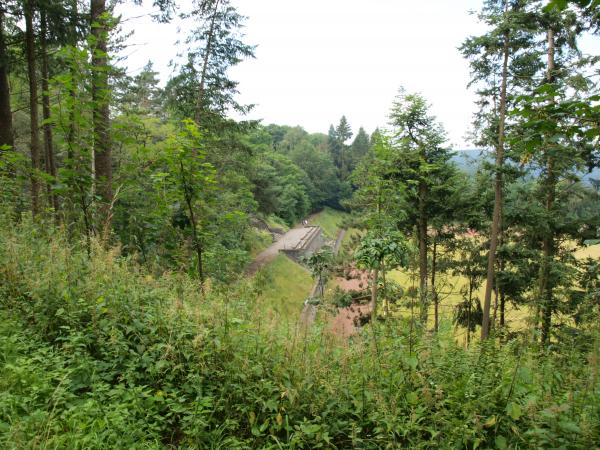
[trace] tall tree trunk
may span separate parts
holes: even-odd
[[[418,189],[418,231],[419,253],[420,301],[420,320],[423,325],[426,325],[428,310],[428,279],[427,256],[427,223],[426,206],[427,186],[424,181],[420,181]]]
[[[67,137],[67,158],[66,165],[72,170],[74,170],[75,164],[75,154],[76,118],[75,108],[77,93],[77,89],[76,80],[78,79],[76,66],[71,62],[69,71],[71,79],[69,90],[68,90],[71,103],[71,107],[69,111],[69,115]],[[72,11],[70,27],[70,44],[75,52],[78,43],[77,30],[78,0],[72,0]]]
[[[43,7],[40,12],[41,30],[40,28],[41,61],[42,103],[42,115],[44,122],[44,140],[45,158],[46,172],[52,177],[52,181],[56,179],[56,169],[54,157],[52,127],[49,122],[50,116],[49,70],[47,42],[47,24],[46,15]],[[48,183],[48,188],[50,200],[55,212],[57,212],[59,207],[57,195],[51,192],[51,183]]]
[[[484,340],[489,337],[490,323],[491,296],[495,278],[495,264],[496,254],[501,226],[502,206],[502,198],[503,194],[502,189],[502,172],[504,161],[504,152],[505,130],[508,66],[509,52],[509,32],[507,29],[503,36],[503,60],[499,112],[498,139],[496,151],[494,192],[495,190],[494,206],[491,230],[490,235],[490,246],[488,257],[486,284],[485,290],[482,322],[481,339]]]
[[[220,0],[214,0],[214,7],[211,18],[206,47],[204,53],[197,99],[194,121],[199,128],[201,127],[202,115],[204,107],[205,90],[207,71],[215,33],[215,27]],[[204,294],[204,284],[205,278],[203,266],[203,248],[202,243],[198,235],[197,223],[192,202],[186,192],[186,201],[193,229],[193,241],[197,256],[198,274],[200,282],[201,293]],[[181,168],[183,177],[183,166]]]
[[[113,199],[112,186],[112,172],[109,103],[110,95],[108,81],[108,75],[109,71],[107,50],[109,29],[106,4],[106,0],[91,0],[91,33],[93,37],[92,56],[91,60],[92,68],[92,98],[94,105],[93,117],[94,139],[94,164],[96,193],[101,197],[100,216],[102,227],[106,233],[110,229],[111,215],[110,207]]]
[[[10,88],[8,76],[9,70],[8,57],[4,34],[4,13],[0,5],[0,146],[6,145],[14,148],[14,142],[10,96]]]
[[[434,305],[434,331],[438,333],[439,327],[439,301],[437,293],[435,284],[436,280],[437,260],[437,234],[433,240],[432,257],[431,280],[431,289]]]
[[[386,279],[386,270],[383,260],[381,263],[381,269],[382,279],[384,298],[383,296],[384,308],[384,312],[386,319],[388,318],[389,314],[389,302],[387,286]]]
[[[554,231],[554,225],[550,223],[549,230],[544,236],[542,242],[542,264],[540,272],[540,299],[542,303],[542,327],[541,340],[544,345],[549,342],[552,318],[552,314],[554,309],[553,292],[553,287],[550,278],[550,267],[555,254]],[[548,218],[550,218],[554,207],[556,183],[557,182],[554,167],[554,160],[546,148],[546,168],[547,172],[545,182],[545,207]],[[554,62],[555,50],[554,31],[549,28],[547,32],[548,58],[547,73],[546,78],[548,83],[552,83],[554,79],[555,60]],[[551,102],[555,101],[551,98]]]
[[[31,153],[31,169],[32,167],[31,183],[32,213],[34,217],[39,213],[40,209],[39,197],[40,185],[39,179],[40,159],[40,145],[38,115],[38,100],[37,77],[36,59],[35,50],[35,39],[33,27],[34,0],[27,0],[24,8],[26,29],[25,38],[26,56],[28,69],[29,87],[30,119]]]
[[[206,77],[210,54],[212,50],[212,46],[214,38],[216,22],[220,0],[213,0],[215,1],[208,34],[206,48],[204,54],[199,87],[195,115],[195,122],[199,128],[200,127],[204,103]]]
[[[491,330],[495,330],[496,326],[498,309],[499,303],[499,291],[497,283],[497,279],[496,277],[494,288],[494,297],[493,310],[492,319],[490,323],[490,328]]]
[[[71,0],[71,7],[69,29],[69,41],[71,57],[68,59],[70,80],[68,90],[68,123],[66,137],[67,156],[63,163],[70,173],[78,173],[80,169],[82,156],[80,151],[75,156],[76,144],[76,113],[78,82],[79,79],[76,62],[76,50],[78,42],[78,0]],[[64,223],[70,224],[75,222],[73,215],[76,206],[80,206],[84,221],[87,247],[89,252],[89,247],[92,232],[91,227],[92,223],[87,214],[87,202],[85,192],[87,191],[80,189],[79,177],[70,176],[66,178],[66,183],[68,187],[68,197],[64,196],[62,212]],[[86,167],[89,167],[89,161],[86,161]],[[71,233],[71,226],[66,229]]]
[[[190,187],[186,178],[183,164],[180,160],[180,170],[181,182],[184,194],[184,197],[188,211],[192,228],[192,235],[193,245],[196,252],[197,260],[197,269],[201,292],[203,295],[204,293],[205,275],[203,265],[203,249],[202,242],[198,233],[198,224],[195,213],[192,197],[190,191]]]

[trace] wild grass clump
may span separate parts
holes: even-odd
[[[541,354],[524,342],[514,341],[501,346],[496,342],[466,350],[456,345],[449,329],[436,336],[413,333],[401,318],[366,328],[349,343],[340,343],[326,328],[278,327],[263,318],[256,288],[250,283],[216,287],[203,299],[194,281],[180,274],[167,274],[155,279],[116,252],[95,246],[90,256],[57,230],[42,231],[36,226],[27,224],[0,230],[0,448],[319,448],[593,448],[600,440],[600,395],[598,341],[589,352],[557,347],[554,354]]]

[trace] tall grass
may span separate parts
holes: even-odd
[[[256,287],[260,286],[260,294],[258,298],[260,310],[258,313],[267,316],[271,316],[278,320],[295,323],[300,315],[304,301],[309,295],[314,283],[308,270],[283,254],[279,254],[274,260],[265,266],[257,276]]]
[[[539,354],[522,340],[500,346],[495,342],[465,350],[455,344],[448,329],[437,336],[410,332],[402,318],[367,328],[347,345],[341,345],[323,329],[280,325],[261,316],[261,287],[245,281],[233,286],[215,286],[204,299],[199,295],[196,283],[182,274],[166,274],[156,279],[117,253],[95,245],[91,257],[56,230],[24,224],[17,227],[0,227],[0,448],[290,448],[593,448],[600,440],[600,396],[598,339],[589,351],[557,347],[555,353]]]

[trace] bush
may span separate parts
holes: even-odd
[[[283,326],[267,326],[252,283],[244,282],[214,291],[202,300],[193,281],[180,274],[166,274],[157,280],[117,253],[94,246],[91,257],[49,226],[45,230],[26,224],[0,230],[0,448],[50,448],[366,448],[593,448],[600,440],[600,396],[598,340],[589,353],[559,347],[554,354],[539,354],[523,340],[500,345],[494,341],[465,350],[455,344],[452,334],[407,336],[405,323],[392,320],[368,328],[349,345],[340,346],[323,331],[307,329],[301,333]]]

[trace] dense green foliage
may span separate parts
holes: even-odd
[[[536,447],[591,448],[598,442],[600,393],[598,341],[590,341],[591,354],[571,351],[541,355],[520,339],[502,346],[493,342],[466,350],[458,347],[442,333],[438,337],[415,340],[404,334],[401,324],[381,325],[358,336],[349,350],[327,341],[321,331],[273,330],[257,312],[256,290],[247,282],[199,300],[193,281],[184,275],[166,275],[155,279],[137,269],[134,264],[94,245],[91,260],[84,251],[72,249],[59,230],[43,234],[26,224],[0,234],[0,337],[1,355],[0,440],[2,447],[129,448],[180,446],[190,448],[327,448]]]
[[[7,193],[6,202],[17,216],[32,208],[36,215],[52,216],[89,243],[95,235],[108,244],[119,244],[124,254],[137,256],[140,262],[159,272],[172,269],[196,273],[203,284],[206,279],[229,282],[246,266],[256,234],[251,225],[253,217],[275,215],[291,226],[326,205],[340,207],[341,183],[325,135],[308,133],[300,127],[264,126],[252,121],[234,121],[227,116],[229,110],[245,113],[252,107],[236,102],[237,82],[227,77],[227,69],[252,56],[254,47],[243,42],[240,32],[244,19],[228,1],[199,2],[184,18],[197,26],[186,40],[188,59],[162,89],[150,61],[137,76],[129,76],[109,60],[102,70],[94,66],[95,40],[81,12],[87,6],[66,2],[33,4],[33,24],[42,26],[42,14],[48,15],[53,33],[44,54],[51,67],[47,80],[49,96],[48,114],[43,120],[51,132],[43,137],[45,152],[36,166],[29,163],[31,118],[20,111],[29,101],[22,72],[15,67],[8,74],[15,89],[7,94],[17,111],[10,134],[16,138],[1,154],[2,191]],[[101,100],[111,102],[110,126],[107,132],[110,143],[110,189],[105,190],[107,174],[97,177],[96,163],[98,102],[93,96],[96,77],[99,70],[110,73],[110,89]],[[20,23],[24,10],[18,2],[9,2],[4,31],[13,38],[0,60],[18,63]],[[108,23],[113,51],[125,44],[118,32],[118,18],[111,17]],[[162,20],[167,20],[173,2],[158,2]],[[365,153],[369,137],[362,129],[357,151]],[[54,169],[48,170],[50,158]]]
[[[110,0],[5,0],[0,3],[0,448],[366,448],[533,448],[590,449],[600,443],[600,268],[598,260],[578,254],[600,237],[600,181],[581,176],[600,165],[600,94],[596,57],[582,54],[576,45],[585,34],[599,34],[600,3],[596,0],[486,0],[479,16],[486,33],[466,39],[460,50],[469,61],[479,109],[473,121],[473,141],[485,153],[474,171],[467,174],[456,165],[442,124],[433,116],[425,96],[400,89],[391,107],[389,130],[354,131],[345,115],[324,134],[288,126],[231,118],[231,112],[244,116],[253,106],[239,103],[231,69],[254,54],[255,47],[244,40],[244,18],[230,0],[193,0],[182,11],[182,1],[154,0],[152,17],[166,23],[177,13],[189,29],[183,40],[186,53],[162,88],[151,61],[134,77],[118,66],[115,55],[127,45]],[[288,229],[309,218],[336,247],[315,252],[298,262],[273,252],[269,264],[251,273],[249,262]],[[337,320],[352,322],[349,334],[336,333]],[[342,289],[338,274],[361,290]],[[519,321],[506,320],[508,311],[519,311]],[[355,301],[362,302],[358,317],[351,318]],[[316,281],[318,298],[306,301]],[[471,339],[481,326],[482,341]]]

